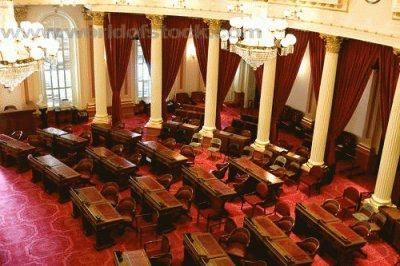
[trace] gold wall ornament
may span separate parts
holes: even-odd
[[[93,23],[94,25],[99,26],[103,26],[104,22],[104,13],[102,12],[98,12],[88,11],[88,14],[91,18],[92,16]]]
[[[393,48],[393,52],[396,56],[400,56],[400,48]]]
[[[333,53],[339,53],[343,39],[342,37],[330,35],[324,34],[320,34],[320,36],[325,42],[325,46],[327,51]]]
[[[221,21],[220,20],[212,19],[204,19],[204,21],[209,27],[209,33],[212,34],[220,34],[221,25]]]
[[[163,26],[163,22],[164,16],[160,15],[146,15],[146,19],[147,18],[151,21],[151,25],[152,29],[157,29],[161,30]]]
[[[91,11],[87,9],[84,7],[82,8],[82,12],[84,20],[91,20],[92,18],[92,16],[90,14]]]
[[[28,7],[26,6],[15,6],[14,8],[15,18],[17,22],[25,21],[27,18]]]

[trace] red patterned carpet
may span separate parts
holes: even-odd
[[[42,190],[40,183],[35,184],[31,182],[31,171],[21,174],[17,174],[14,167],[6,168],[0,167],[0,265],[113,265],[112,256],[112,250],[132,250],[140,248],[135,232],[128,229],[123,236],[115,236],[117,244],[110,248],[97,252],[94,247],[95,240],[94,236],[86,237],[82,231],[80,219],[71,218],[72,202],[61,204],[57,201],[59,195],[53,194],[49,195]],[[328,186],[323,187],[320,195],[309,198],[301,191],[296,191],[296,187],[284,185],[280,200],[289,202],[294,216],[294,207],[296,202],[315,202],[320,203],[325,199],[339,196],[345,187],[352,185],[363,191],[373,190],[374,182],[373,178],[362,176],[351,180],[341,176],[335,176],[333,182]],[[399,260],[399,256],[394,249],[381,240],[376,240],[367,244],[362,250],[368,255],[367,259],[357,258],[353,264],[357,265],[393,265]],[[178,229],[168,234],[172,244],[172,251],[175,265],[179,265],[183,258],[182,234],[186,232],[205,231],[205,220],[201,218],[199,226],[184,217],[175,223]],[[240,209],[240,202],[228,202],[225,207],[238,224],[242,225],[244,214]],[[214,169],[216,161],[207,159],[204,152],[196,158],[196,163],[207,169]],[[136,116],[126,120],[127,129],[143,125],[148,119],[144,116]],[[316,255],[313,265],[332,265],[333,259],[325,255],[321,257]],[[223,120],[225,124],[232,115],[238,115],[231,110],[227,111]],[[149,173],[149,167],[143,166],[138,173],[142,175]],[[172,185],[171,192],[174,193],[181,184],[180,182]],[[192,217],[196,217],[197,212],[194,204],[191,211]],[[144,241],[155,238],[151,235],[145,237]],[[247,206],[243,211],[249,215],[250,210]],[[77,133],[88,125],[76,128]],[[121,196],[127,196],[130,192],[124,191]],[[299,140],[284,135],[295,142]],[[299,240],[293,233],[292,238]],[[101,183],[96,180],[100,189]],[[255,213],[261,214],[261,209]],[[352,223],[349,219],[346,223]]]

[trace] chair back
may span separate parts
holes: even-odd
[[[167,138],[162,140],[162,144],[166,147],[170,149],[174,149],[176,145],[176,140],[173,138]]]
[[[232,142],[228,144],[228,148],[227,153],[228,155],[236,157],[240,157],[241,153],[240,155],[240,147],[238,143],[232,143]]]
[[[373,213],[368,221],[374,223],[379,227],[380,230],[383,227],[387,220],[387,218],[383,213],[379,212],[377,213]]]
[[[179,188],[175,195],[175,199],[176,198],[180,201],[186,203],[186,204],[189,209],[192,201],[193,201],[194,191],[192,187],[188,186],[183,186]]]
[[[340,204],[337,200],[333,199],[328,199],[323,202],[322,207],[327,211],[335,216],[337,216],[338,213],[340,209]]]
[[[264,183],[261,182],[257,184],[256,189],[256,193],[263,199],[265,199],[267,197],[268,193],[268,186]]]
[[[288,169],[289,170],[290,170],[294,172],[298,172],[301,168],[301,166],[298,162],[294,161],[293,161],[289,164]]]
[[[123,198],[121,199],[116,207],[116,210],[120,213],[125,212],[125,211],[129,212],[133,215],[136,210],[136,202],[133,198],[128,196],[128,197]]]
[[[249,245],[250,241],[250,233],[247,228],[239,227],[232,230],[228,238],[227,244],[229,245],[233,243],[239,243],[247,247]]]
[[[188,122],[189,124],[197,126],[200,126],[201,124],[200,120],[196,118],[191,118],[193,119],[189,119]]]
[[[317,252],[319,248],[319,244],[320,246],[318,239],[317,239],[313,237],[309,237],[300,242],[297,243],[300,248],[301,248],[307,253],[311,256],[314,256]]]
[[[23,135],[23,131],[19,130],[13,132],[11,132],[13,133],[9,136],[17,140],[21,140]]]
[[[237,225],[233,219],[229,217],[227,217],[225,218],[224,233],[229,234],[235,229],[237,228]]]
[[[279,214],[281,216],[290,216],[290,207],[288,203],[281,201],[280,201],[275,204],[274,211],[275,214]]]
[[[314,177],[315,178],[319,180],[322,180],[325,175],[325,173],[324,169],[320,166],[313,166],[310,171],[309,174],[309,175]]]
[[[162,185],[168,190],[172,182],[173,178],[174,177],[170,174],[165,174],[163,175],[162,175],[158,177],[157,176],[157,181]]]
[[[245,130],[241,130],[239,135],[246,137],[250,137],[251,139],[252,133],[250,130],[244,129]]]
[[[193,158],[195,157],[195,153],[193,147],[189,145],[185,145],[181,147],[180,154],[184,156],[189,158]]]
[[[222,130],[229,133],[235,133],[235,128],[233,126],[230,126],[226,127]]]
[[[118,155],[121,155],[122,154],[124,150],[124,146],[121,144],[116,144],[118,145],[114,145],[111,149],[112,152]]]
[[[107,182],[103,184],[101,191],[105,190],[109,190],[107,189],[112,188],[114,190],[119,191],[119,185],[115,182]]]
[[[309,158],[310,154],[310,149],[308,147],[302,146],[296,150],[296,154],[300,156],[305,158]]]
[[[354,231],[359,235],[364,238],[366,238],[370,235],[371,231],[371,226],[368,222],[364,221],[360,221],[355,224],[350,226],[350,228]]]
[[[31,145],[35,147],[41,147],[45,145],[45,143],[39,135],[29,135],[27,138],[27,142]]]
[[[72,125],[68,125],[64,126],[61,130],[62,130],[66,132],[71,134],[73,132],[73,128]]]
[[[134,163],[137,167],[139,166],[142,159],[142,155],[140,153],[136,153],[127,158],[130,162]]]
[[[287,160],[284,156],[280,155],[279,154],[275,160],[274,164],[281,166],[279,167],[284,167],[286,164]]]
[[[360,198],[360,193],[356,188],[352,187],[349,187],[345,189],[343,193],[343,198],[347,198],[348,199],[354,203],[357,204]]]
[[[292,230],[293,226],[294,228],[295,221],[293,217],[289,216],[285,216],[274,222],[277,226],[287,234],[289,235]]]
[[[80,160],[78,164],[73,167],[74,170],[79,171],[85,171],[92,172],[94,166],[93,159],[88,158],[84,158]]]

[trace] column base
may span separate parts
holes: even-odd
[[[92,122],[92,123],[99,124],[109,124],[111,121],[108,115],[98,115],[96,114]]]
[[[145,127],[148,128],[155,128],[160,129],[162,128],[162,124],[163,120],[161,119],[154,119],[150,118],[148,122],[149,123],[146,123]]]
[[[203,126],[203,127],[200,131],[199,133],[203,135],[205,137],[213,138],[213,134],[216,129],[215,127],[209,127]]]
[[[373,194],[371,198],[366,199],[365,201],[373,206],[375,212],[379,212],[379,207],[383,206],[392,207],[396,207],[391,201],[391,199],[390,199],[387,201],[380,199],[375,196],[375,194]]]
[[[257,139],[256,139],[254,143],[250,145],[252,146],[250,147],[253,147],[256,151],[263,152],[265,151],[265,147],[270,144],[270,141],[261,141]]]

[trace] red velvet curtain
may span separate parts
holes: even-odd
[[[351,118],[362,96],[367,83],[371,75],[373,66],[377,61],[379,56],[380,46],[375,44],[354,40],[348,40],[342,44],[341,52],[339,56],[333,102],[329,129],[326,155],[327,157],[325,161],[330,165],[335,164],[335,143],[336,139],[346,126]]]
[[[260,96],[261,94],[262,79],[263,73],[263,65],[259,66],[255,72],[256,87],[259,94]]]
[[[130,57],[132,47],[132,43],[135,36],[132,30],[136,28],[136,23],[131,14],[126,14],[113,13],[106,15],[104,20],[105,38],[105,45],[107,61],[107,66],[111,88],[112,88],[112,121],[113,125],[120,121],[121,121],[121,106],[120,93],[125,77]]]
[[[297,40],[294,53],[287,56],[278,56],[276,68],[276,73],[274,95],[273,107],[272,111],[271,130],[271,141],[276,143],[278,136],[277,127],[277,123],[286,103],[291,91],[299,70],[305,51],[307,47],[309,36],[309,32],[301,31],[300,30],[288,29],[286,33],[291,33],[296,36]]]
[[[216,127],[221,130],[221,109],[222,111],[224,101],[229,90],[231,86],[237,70],[241,59],[238,55],[225,50],[220,49],[219,60],[218,88],[217,104],[216,111]]]
[[[379,88],[380,99],[381,113],[383,132],[383,136],[385,135],[390,113],[394,95],[396,89],[397,81],[399,77],[400,65],[400,58],[393,53],[393,47],[381,46],[379,60],[378,84]]]
[[[192,19],[191,24],[193,36],[194,43],[196,51],[197,58],[199,63],[200,70],[203,80],[204,84],[206,84],[207,61],[208,49],[208,42],[209,36],[208,25],[202,20],[204,19]]]
[[[136,21],[138,31],[138,35],[140,43],[146,63],[148,67],[149,72],[151,72],[151,39],[152,35],[151,28],[151,23],[149,19],[147,19],[145,15],[136,14],[134,15],[133,15]]]
[[[166,100],[171,90],[174,83],[182,61],[183,54],[185,50],[188,37],[190,29],[190,18],[184,17],[179,17],[169,16],[164,19],[163,26],[164,24],[163,30],[162,69],[162,107],[164,119],[166,114]]]
[[[319,91],[321,82],[323,68],[325,56],[325,44],[319,33],[311,32],[309,34],[309,42],[311,73],[311,85],[314,92],[317,100],[318,100]]]

